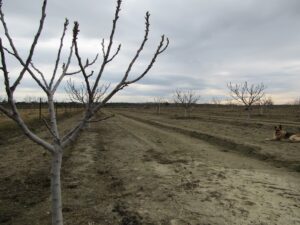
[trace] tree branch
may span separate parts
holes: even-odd
[[[8,118],[9,116],[9,118],[14,120],[13,113],[8,110],[1,105],[0,106],[0,112],[4,113]]]
[[[42,120],[44,123],[46,127],[54,139],[59,142],[60,140],[58,138],[53,132],[51,128],[47,122],[45,118],[42,118]]]
[[[98,85],[103,73],[105,67],[108,62],[110,61],[118,54],[119,50],[117,50],[117,53],[109,60],[108,60],[113,42],[113,40],[116,28],[117,22],[119,18],[119,13],[121,9],[120,7],[121,7],[122,0],[117,0],[117,4],[113,21],[112,28],[109,40],[109,43],[106,51],[105,53],[104,46],[104,38],[102,41],[103,60],[98,74],[95,81],[94,85],[92,89],[92,93],[95,93],[96,89],[97,89]],[[118,49],[122,48],[121,47],[120,44]]]
[[[144,77],[152,67],[155,62],[158,55],[164,52],[167,48],[169,44],[169,40],[167,37],[166,40],[167,42],[165,46],[164,47],[164,43],[165,39],[164,34],[161,39],[161,41],[152,59],[150,63],[144,72],[139,76],[135,79],[130,81],[126,81],[125,84],[128,85],[132,83],[134,83],[138,81]]]
[[[74,23],[73,34],[73,40],[75,51],[75,53],[79,66],[84,78],[87,90],[89,97],[89,102],[92,102],[93,100],[93,93],[91,89],[90,84],[87,73],[86,74],[85,68],[82,62],[79,52],[78,48],[77,39],[79,31],[79,26],[78,22],[76,22]]]
[[[4,77],[4,81],[6,93],[8,97],[8,100],[11,101],[12,99],[12,93],[10,88],[10,84],[8,72],[6,63],[6,59],[3,46],[1,37],[0,39],[0,46],[1,62],[2,66],[1,69],[3,72]]]
[[[12,94],[22,79],[26,71],[28,71],[32,77],[47,94],[47,90],[44,86],[37,78],[29,68],[29,65],[31,61],[34,51],[36,45],[40,36],[43,26],[46,15],[45,11],[46,11],[47,0],[44,0],[42,8],[42,12],[39,27],[29,51],[29,54],[26,60],[26,62],[24,62],[20,56],[9,33],[9,32],[4,16],[2,9],[2,5],[1,4],[0,11],[0,20],[3,26],[5,33],[5,35],[13,51],[12,52],[5,48],[5,49],[17,59],[23,67],[19,75],[12,86],[10,87]]]
[[[142,42],[139,48],[136,53],[136,54],[133,58],[129,65],[121,82],[121,83],[125,83],[128,77],[132,67],[139,56],[141,51],[143,50],[144,46],[148,39],[149,29],[150,24],[149,21],[150,14],[151,13],[147,12],[145,18],[145,34]]]
[[[61,83],[63,79],[67,74],[67,71],[71,62],[72,57],[73,53],[74,43],[72,42],[70,49],[70,50],[67,62],[66,64],[63,64],[63,69],[62,73],[59,78],[54,85],[53,89],[50,91],[54,94],[58,87]]]
[[[107,60],[107,63],[111,62],[118,54],[121,48],[121,44],[120,43],[115,53],[111,58]]]
[[[90,120],[86,122],[88,123],[92,123],[101,122],[105,120],[109,119],[113,117],[115,117],[115,115],[113,114],[108,116],[107,116],[103,118],[96,120]]]
[[[227,86],[230,91],[230,94],[233,99],[238,101],[242,103],[247,107],[250,107],[261,99],[265,94],[264,92],[265,88],[264,84],[263,83],[256,85],[253,84],[249,86],[247,81],[242,84],[236,84],[234,85],[230,82]]]
[[[36,68],[32,62],[30,64],[35,71],[40,75],[43,81],[46,88],[47,89],[49,89],[49,86],[46,80],[44,75],[40,70]]]
[[[25,73],[28,69],[29,64],[31,61],[34,51],[36,45],[41,34],[46,15],[46,10],[47,0],[44,0],[42,8],[42,13],[38,30],[35,36],[32,44],[30,48],[28,57],[27,58],[25,63],[23,63],[23,60],[19,56],[17,51],[11,38],[9,34],[8,29],[4,20],[4,16],[1,9],[0,12],[0,16],[1,14],[0,20],[1,20],[5,31],[6,37],[7,37],[15,55],[16,55],[16,57],[19,61],[21,60],[24,67],[20,73],[20,74],[14,83],[11,88],[12,92],[14,92],[14,91],[22,79]]]
[[[51,78],[50,84],[49,85],[50,89],[51,89],[56,75],[58,66],[60,59],[61,53],[63,46],[64,39],[65,35],[69,22],[67,18],[66,17],[63,29],[63,31],[60,41],[60,45],[58,51],[58,52],[55,64],[53,74]]]
[[[85,69],[92,65],[97,61],[98,57],[99,54],[97,54],[94,59],[90,62],[89,62],[88,58],[87,60],[85,66],[84,64],[84,69]],[[66,76],[79,74],[80,73],[82,72],[80,68],[79,70],[72,72],[65,73]]]

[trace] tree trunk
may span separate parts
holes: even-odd
[[[52,210],[52,225],[63,225],[62,205],[61,190],[61,182],[60,177],[62,161],[62,151],[61,147],[57,146],[56,148],[56,152],[52,154],[51,173],[51,190]]]
[[[260,115],[263,115],[264,113],[264,107],[262,106],[260,106]]]
[[[159,116],[160,112],[160,102],[157,106],[157,113]]]
[[[187,109],[185,107],[184,112],[184,118],[187,118]]]

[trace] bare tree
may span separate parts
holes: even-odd
[[[298,105],[299,107],[300,103],[300,97],[298,97],[294,100],[293,105]]]
[[[254,84],[248,85],[248,84],[247,80],[246,82],[239,84],[233,84],[230,82],[227,86],[230,92],[231,97],[235,100],[241,103],[245,106],[245,109],[248,113],[248,118],[250,118],[253,105],[257,103],[264,97],[266,88],[263,83],[259,84]]]
[[[222,99],[221,98],[213,97],[211,101],[212,104],[217,105],[221,105],[222,101]]]
[[[83,81],[79,86],[77,85],[70,79],[71,80],[68,80],[66,85],[65,90],[69,97],[70,101],[80,103],[88,107],[88,103],[89,97],[88,92],[84,83]],[[111,85],[100,85],[95,92],[94,99],[94,103],[100,103],[103,99],[105,94],[108,90],[110,86]]]
[[[265,97],[267,96],[263,96],[258,103],[260,111],[260,115],[263,115],[265,110],[268,108],[269,108],[274,105],[274,104],[273,100],[271,96]]]
[[[147,11],[145,18],[145,31],[143,39],[134,56],[129,63],[128,67],[119,83],[101,98],[99,98],[99,83],[106,66],[119,54],[121,47],[120,43],[115,52],[112,53],[113,42],[121,6],[121,0],[117,0],[117,5],[107,46],[106,46],[103,38],[102,43],[102,47],[100,51],[103,57],[99,65],[98,73],[89,72],[88,69],[97,62],[98,55],[91,61],[87,59],[83,62],[80,53],[79,46],[77,41],[79,32],[79,22],[74,22],[72,43],[69,49],[67,60],[61,64],[61,55],[65,37],[69,23],[67,19],[64,24],[62,33],[53,70],[48,81],[47,76],[33,64],[33,55],[37,44],[41,35],[46,15],[47,0],[43,0],[39,25],[29,50],[28,55],[24,58],[20,55],[7,26],[2,8],[2,0],[0,0],[0,18],[3,28],[5,36],[8,42],[8,47],[4,46],[2,38],[0,38],[1,69],[4,79],[4,84],[8,102],[8,108],[0,104],[0,111],[17,123],[25,135],[31,140],[42,147],[51,154],[52,158],[51,165],[51,190],[52,212],[52,225],[63,225],[61,190],[61,171],[62,157],[66,146],[76,139],[83,129],[85,125],[93,121],[94,116],[116,93],[127,86],[140,80],[146,75],[153,65],[159,55],[165,51],[170,41],[163,35],[149,63],[146,67],[144,71],[133,79],[129,79],[129,75],[133,66],[138,58],[148,39],[149,29],[150,24],[149,21],[150,15]],[[41,137],[34,133],[26,124],[22,118],[15,102],[14,94],[25,74],[30,75],[46,95],[49,113],[49,123],[44,119],[45,125],[49,132],[50,141]],[[58,128],[54,100],[54,96],[63,79],[67,76],[73,76],[77,74],[82,74],[83,86],[84,100],[86,107],[84,113],[80,121],[62,137]],[[22,68],[14,81],[10,75],[7,60],[8,56],[12,57],[17,60]],[[73,53],[75,53],[79,68],[76,72],[69,70]],[[61,71],[57,68],[61,65]]]
[[[190,116],[190,112],[193,106],[200,100],[200,96],[196,91],[192,90],[179,90],[177,89],[174,94],[174,101],[177,105],[178,104],[184,108],[184,117]]]
[[[154,102],[156,105],[156,113],[159,115],[161,111],[161,104],[164,103],[164,98],[162,97],[154,97]]]
[[[41,100],[40,99],[39,97],[31,96],[25,96],[23,99],[24,102],[29,103],[37,103]]]

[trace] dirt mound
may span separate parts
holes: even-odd
[[[269,153],[262,151],[262,147],[243,143],[239,143],[235,140],[230,139],[226,137],[223,137],[202,132],[190,129],[163,123],[156,121],[144,119],[129,115],[123,113],[122,116],[148,124],[161,128],[173,131],[195,138],[203,140],[211,144],[221,147],[222,151],[233,151],[247,155],[261,160],[270,162],[278,166],[283,166],[294,170],[295,171],[299,171],[300,165],[298,161],[287,161],[279,159],[275,156]]]

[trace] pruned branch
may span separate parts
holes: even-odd
[[[104,38],[103,38],[101,43],[102,49],[103,63],[106,57],[105,44]]]
[[[0,7],[0,19],[4,28],[5,34],[9,42],[14,54],[15,58],[19,60],[22,64],[23,68],[20,73],[13,85],[11,87],[12,92],[14,92],[14,91],[22,79],[26,71],[27,71],[33,55],[35,47],[38,41],[42,31],[46,15],[46,10],[47,0],[44,0],[42,8],[40,23],[36,34],[30,48],[29,53],[25,62],[25,64],[19,55],[17,50],[16,49],[12,39],[10,35],[5,21],[3,12],[2,11],[2,7]]]
[[[118,54],[121,48],[121,44],[120,43],[114,55],[109,59],[107,59],[107,63],[111,62]]]
[[[4,50],[11,55],[14,56],[14,53],[5,47],[3,47]]]
[[[10,84],[8,72],[6,63],[6,59],[4,50],[2,42],[2,40],[0,37],[0,47],[1,61],[2,67],[0,68],[3,72],[4,77],[4,81],[7,97],[8,95],[8,100],[11,101],[12,99],[12,93],[10,88]]]
[[[113,44],[113,41],[116,28],[118,19],[119,19],[119,13],[121,9],[121,6],[122,0],[117,0],[117,4],[111,30],[108,46],[105,52],[104,38],[102,41],[102,42],[103,61],[100,67],[99,71],[96,77],[95,82],[92,89],[92,93],[96,93],[95,92],[98,86],[100,80],[104,71],[105,66],[111,61],[112,61],[119,52],[121,47],[121,45],[120,44],[115,54],[109,60],[111,48]]]
[[[73,41],[70,47],[69,55],[67,61],[66,65],[64,62],[63,66],[63,70],[62,73],[59,78],[54,85],[54,86],[51,91],[52,94],[54,94],[58,87],[61,83],[63,79],[67,74],[67,71],[71,62],[72,57],[73,53],[74,44]]]
[[[52,136],[56,141],[60,141],[53,131],[52,130],[50,126],[44,117],[43,119],[42,117],[42,120],[44,123],[46,127]]]
[[[65,146],[67,145],[67,141],[68,143],[71,139],[72,140],[74,139],[70,138],[73,134],[74,136],[74,133],[78,132],[78,130],[80,130],[84,125],[85,121],[81,120],[77,125],[73,127],[70,131],[61,138],[62,145]]]
[[[141,79],[147,74],[154,64],[158,56],[166,50],[169,44],[169,39],[162,35],[161,40],[158,46],[156,51],[153,56],[150,62],[145,71],[134,79],[128,81],[127,79],[134,63],[138,57],[144,46],[147,40],[149,31],[149,24],[150,26],[149,20],[150,14],[147,12],[145,19],[146,19],[146,28],[144,38],[141,45],[133,59],[131,61],[126,72],[125,73],[122,79],[119,83],[106,97],[103,101],[104,103],[108,102],[111,97],[116,93],[121,90],[125,87],[140,80]],[[100,108],[101,106],[97,107]]]
[[[149,29],[150,24],[149,21],[150,14],[147,12],[145,17],[146,23],[145,33],[142,42],[119,83],[111,90],[109,85],[101,85],[100,80],[107,64],[114,60],[121,50],[121,44],[119,44],[115,51],[111,55],[114,37],[121,7],[122,0],[117,0],[117,4],[107,47],[105,46],[104,39],[101,44],[102,48],[103,60],[94,78],[94,72],[88,69],[97,62],[98,54],[92,62],[88,59],[84,62],[81,57],[77,40],[79,32],[79,26],[78,22],[74,22],[73,34],[73,38],[68,57],[66,62],[62,63],[62,73],[58,75],[58,69],[61,59],[67,28],[69,23],[67,19],[65,21],[57,52],[53,70],[49,77],[50,81],[46,80],[47,76],[37,67],[33,63],[33,55],[42,32],[46,15],[46,10],[47,0],[43,0],[39,25],[29,49],[28,54],[24,59],[20,56],[18,51],[9,32],[2,10],[2,0],[0,0],[0,23],[2,23],[4,33],[10,48],[4,47],[0,37],[0,46],[1,64],[0,69],[3,74],[5,87],[9,109],[5,108],[1,103],[0,107],[0,111],[16,122],[25,135],[31,140],[50,152],[52,156],[51,167],[51,178],[52,220],[54,225],[63,225],[61,194],[60,183],[60,175],[63,151],[66,146],[76,139],[87,123],[99,122],[112,117],[110,116],[98,119],[93,119],[96,113],[120,90],[130,84],[137,82],[146,75],[153,65],[158,56],[166,50],[169,44],[169,40],[163,35],[159,44],[150,62],[144,71],[138,76],[130,81],[128,78],[131,70],[143,49],[148,39]],[[25,73],[29,74],[46,94],[49,113],[49,120],[43,120],[50,133],[50,140],[41,138],[30,130],[21,116],[17,108],[14,97],[14,92],[24,77]],[[82,119],[68,132],[61,139],[58,125],[54,97],[55,93],[65,77],[66,76],[82,73],[83,78],[83,84],[79,89],[73,82],[69,81],[69,90],[74,99],[86,104],[85,110]],[[16,59],[22,67],[14,82],[10,80],[9,72],[6,61],[6,53]],[[74,51],[78,63],[79,69],[71,72],[69,70]],[[107,95],[108,89],[110,91]]]
[[[13,120],[14,120],[13,113],[5,108],[1,105],[0,106],[0,112],[4,113],[6,116]]]
[[[49,86],[47,82],[43,73],[36,67],[35,66],[32,62],[30,64],[35,71],[39,74],[43,81],[45,86],[45,88],[49,89]]]
[[[85,69],[93,65],[97,61],[98,57],[99,54],[97,54],[94,59],[90,62],[89,61],[88,59],[87,59],[85,64],[83,68]],[[75,75],[81,73],[81,69],[78,70],[73,72],[69,72],[65,73],[66,76]]]
[[[145,18],[145,32],[143,40],[140,46],[135,55],[129,64],[129,65],[121,82],[121,83],[125,83],[126,82],[130,72],[132,68],[132,67],[136,61],[144,47],[145,43],[147,42],[149,33],[149,28],[150,24],[149,22],[150,14],[151,13],[147,12]]]
[[[60,60],[61,53],[63,46],[64,39],[68,25],[69,25],[69,22],[67,18],[66,17],[65,22],[63,27],[63,31],[60,41],[60,43],[57,56],[55,64],[54,69],[51,80],[49,86],[51,88],[53,84],[57,71]]]
[[[40,86],[46,93],[47,91],[45,87],[37,78],[29,68],[30,63],[32,59],[35,48],[37,44],[43,28],[44,23],[46,16],[46,10],[47,0],[44,0],[43,3],[41,17],[38,29],[35,35],[29,51],[29,53],[26,60],[24,62],[23,60],[20,56],[9,33],[9,31],[6,23],[5,20],[4,14],[2,10],[2,5],[0,8],[0,20],[3,26],[6,38],[7,38],[9,43],[12,50],[13,51],[6,50],[15,57],[20,63],[23,67],[19,75],[13,84],[10,88],[13,93],[19,84],[23,77],[26,71],[28,71],[33,78]]]
[[[170,39],[166,38],[166,45],[165,42],[165,36],[163,35],[160,42],[158,47],[150,63],[146,69],[141,75],[134,79],[130,81],[126,81],[125,84],[128,85],[132,83],[134,83],[138,81],[144,77],[152,67],[155,62],[158,55],[164,52],[167,48],[169,44],[169,40]]]
[[[88,75],[82,62],[81,55],[80,57],[78,46],[77,40],[79,31],[79,24],[78,22],[74,22],[73,35],[73,40],[75,51],[75,55],[77,59],[78,63],[79,66],[82,74],[83,75],[86,87],[89,98],[88,97],[88,102],[92,103],[93,101],[93,93],[90,84]]]
[[[120,51],[121,46],[120,44],[113,56],[110,56],[111,49],[119,15],[122,0],[118,0],[109,40],[107,48],[105,48],[105,43],[103,38],[101,43],[102,49],[103,60],[93,85],[90,83],[89,76],[83,64],[79,53],[79,49],[77,41],[79,32],[79,27],[78,23],[75,23],[73,31],[73,41],[75,48],[75,53],[82,75],[83,75],[89,97],[89,105],[83,120],[63,138],[64,142],[64,145],[75,139],[75,138],[83,127],[83,123],[85,123],[104,105],[119,91],[130,84],[137,82],[141,79],[147,74],[154,64],[158,56],[164,52],[168,48],[169,44],[169,39],[162,35],[161,39],[157,48],[150,62],[142,74],[131,80],[128,80],[129,74],[134,64],[138,58],[140,54],[143,49],[148,38],[150,24],[149,19],[150,15],[147,11],[145,18],[145,28],[146,26],[144,37],[141,44],[132,60],[131,60],[125,73],[121,80],[101,101],[94,101],[97,97],[99,82],[102,76],[106,65],[113,60]],[[93,103],[97,102],[97,104]]]
[[[61,143],[62,147],[68,146],[68,145],[76,139],[80,132],[85,126],[87,122],[90,118],[87,114],[86,114],[82,120],[72,129],[65,135],[63,137],[61,140]]]
[[[162,35],[161,40],[149,64],[146,68],[145,71],[135,78],[131,80],[127,80],[130,72],[134,64],[139,56],[145,45],[148,39],[150,23],[149,20],[151,14],[147,11],[145,18],[145,32],[144,37],[141,44],[132,60],[131,60],[125,73],[122,79],[110,93],[103,99],[102,104],[97,105],[95,108],[96,111],[100,109],[102,105],[109,101],[110,98],[119,91],[130,84],[134,83],[138,81],[144,77],[149,71],[151,69],[157,58],[157,57],[165,51],[169,45],[169,39]],[[106,64],[112,60],[118,53],[121,46],[121,44],[115,54],[110,58],[109,57],[110,52],[113,41],[113,37],[115,32],[117,20],[118,21],[121,2],[121,0],[118,0],[116,10],[109,42],[107,50],[105,50],[105,46],[104,39],[102,39],[101,46],[102,44],[103,61],[96,79],[92,89],[90,89],[91,85],[89,79],[89,77],[82,63],[79,53],[77,41],[79,31],[79,27],[78,23],[75,23],[73,31],[73,40],[75,48],[75,53],[79,66],[84,78],[90,98],[93,98],[90,100],[92,103],[95,97],[95,93],[98,87],[98,85]]]

